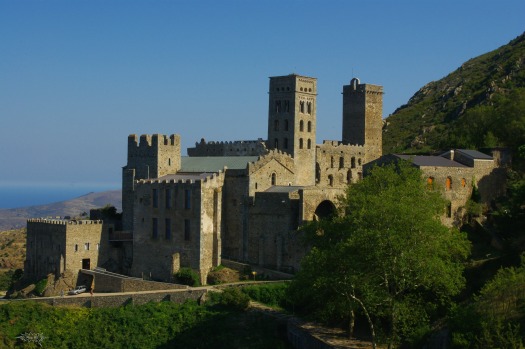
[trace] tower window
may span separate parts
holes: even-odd
[[[276,174],[274,173],[272,173],[271,178],[271,185],[276,185]]]
[[[287,131],[289,130],[289,124],[288,120],[285,120],[284,123],[284,130]]]
[[[307,104],[307,113],[310,114],[312,113],[312,104],[313,103],[309,102]]]
[[[333,186],[333,176],[331,175],[328,176],[329,186]]]
[[[311,141],[309,138],[307,141],[307,148],[310,149],[311,149]]]
[[[184,205],[185,209],[191,209],[191,193],[190,189],[185,189],[184,194],[185,192],[185,200]]]
[[[300,138],[299,141],[299,148],[302,149],[303,149],[303,138]]]
[[[275,120],[274,123],[274,131],[279,131],[279,120]]]
[[[344,157],[340,157],[339,160],[339,166],[340,170],[342,168],[344,168]]]
[[[307,126],[307,131],[310,132],[311,132],[311,121],[308,121]]]
[[[330,167],[333,168],[334,168],[334,158],[332,155],[330,158]]]
[[[299,129],[301,132],[304,131],[304,122],[301,120],[299,124]]]
[[[166,189],[165,194],[165,207],[169,209],[170,207],[171,209],[171,189]]]
[[[274,140],[274,148],[278,148],[279,145],[278,140],[276,137]]]
[[[157,189],[153,189],[152,192],[152,197],[153,207],[156,208],[158,207],[158,193]]]
[[[351,183],[352,175],[352,174],[351,170],[348,170],[347,173],[347,183]]]
[[[279,100],[280,101],[275,101],[275,111],[276,113],[280,113],[281,109],[281,101]]]
[[[152,238],[155,239],[158,237],[158,219],[156,218],[152,218]]]
[[[285,100],[284,103],[284,112],[289,112],[289,108],[290,110],[289,105],[290,105],[289,100]]]
[[[358,160],[358,165],[361,166],[362,164],[362,160],[360,157]]]
[[[300,101],[300,112],[303,113],[304,113],[305,109],[305,105],[304,101]]]
[[[284,149],[288,149],[288,138],[284,138],[283,147]]]

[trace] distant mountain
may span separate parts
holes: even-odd
[[[474,148],[500,146],[516,147],[525,143],[525,33],[507,44],[493,51],[469,60],[456,70],[440,80],[429,83],[423,87],[404,105],[399,108],[385,120],[383,140],[383,153],[402,152],[425,153],[452,148]]]
[[[89,209],[104,207],[108,204],[115,206],[121,212],[121,190],[114,190],[104,192],[90,193],[71,200],[35,206],[9,209],[0,209],[0,231],[25,227],[27,219],[32,218],[66,216],[76,217],[86,213],[89,215]]]

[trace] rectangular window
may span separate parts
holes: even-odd
[[[184,222],[184,237],[185,241],[190,241],[191,236],[190,233],[190,221],[189,219],[185,219]]]
[[[185,209],[191,209],[191,193],[190,189],[185,189],[185,200],[184,204]]]
[[[90,244],[89,243],[85,243],[85,249],[87,252],[90,248]]]
[[[152,238],[156,239],[158,236],[158,220],[157,218],[153,218],[152,221]]]
[[[165,194],[165,198],[166,202],[165,203],[165,207],[169,209],[170,207],[171,209],[171,191],[170,189],[166,189]]]
[[[157,189],[153,189],[152,192],[152,197],[153,207],[156,208],[158,207],[158,194]]]
[[[165,219],[165,239],[170,240],[171,238],[171,219],[167,219],[169,218]]]

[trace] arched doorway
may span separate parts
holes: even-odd
[[[336,214],[336,208],[334,204],[330,201],[328,200],[323,200],[317,207],[315,211],[314,218],[314,220],[325,219],[331,217]]]

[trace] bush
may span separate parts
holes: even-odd
[[[231,308],[238,310],[243,310],[247,309],[249,305],[250,297],[244,293],[239,288],[235,287],[228,287],[220,293],[216,292],[211,294],[212,303]]]
[[[287,296],[287,290],[289,285],[286,283],[275,283],[273,284],[267,284],[247,286],[242,289],[242,292],[248,295],[252,300],[271,306],[278,306],[285,307],[288,301]]]
[[[16,282],[22,277],[23,271],[22,269],[16,269],[15,271],[11,270],[8,270],[7,272],[0,274],[0,290],[9,290],[13,285]]]
[[[201,285],[200,280],[200,275],[196,272],[190,268],[181,268],[174,276],[176,280],[176,282],[182,284],[194,287],[200,286]]]
[[[34,292],[39,296],[42,296],[47,286],[47,282],[48,282],[47,278],[44,278],[36,283],[35,286]]]

